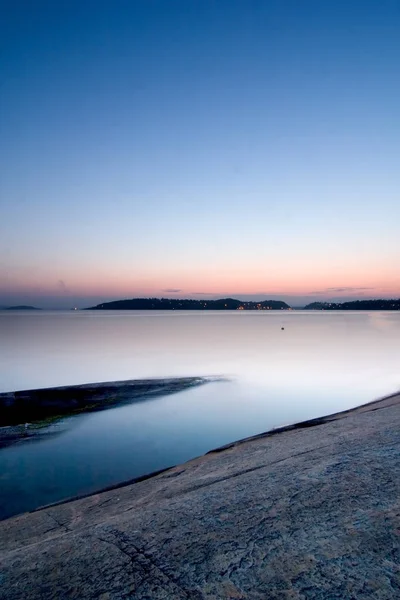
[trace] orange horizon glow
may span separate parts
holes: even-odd
[[[330,298],[400,298],[400,277],[392,264],[379,269],[379,265],[359,264],[347,264],[345,269],[340,263],[323,265],[319,261],[290,265],[282,261],[266,266],[249,261],[238,264],[223,262],[206,268],[202,265],[192,269],[185,265],[163,269],[152,265],[131,268],[122,262],[113,267],[83,264],[78,270],[67,264],[59,272],[49,265],[38,268],[25,269],[8,273],[7,279],[0,280],[0,296],[29,296],[33,298],[52,297],[56,299],[72,297],[81,298],[119,299],[138,297],[232,297],[251,296],[261,300],[270,297],[303,297],[319,299]]]

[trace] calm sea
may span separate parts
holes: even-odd
[[[282,425],[352,407],[398,390],[400,386],[400,312],[316,312],[294,311],[236,312],[91,312],[18,312],[0,311],[0,391],[125,379],[183,376],[225,376],[229,381],[217,382],[176,394],[95,413],[73,417],[54,427],[55,434],[41,440],[23,443],[0,450],[0,518],[73,496],[88,493],[187,460],[222,444]]]

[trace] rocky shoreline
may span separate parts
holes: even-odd
[[[272,600],[380,599],[391,600],[400,597],[400,395],[394,395],[352,410],[273,431],[220,448],[208,454],[135,483],[3,521],[0,525],[0,561],[2,565],[2,592],[7,599],[87,598],[113,600],[125,598],[217,600],[221,599]]]
[[[16,443],[56,433],[54,425],[61,422],[66,418],[77,414],[102,410],[128,403],[144,401],[158,396],[176,393],[192,387],[202,385],[215,379],[204,377],[186,377],[182,378],[173,378],[119,381],[27,390],[5,393],[0,393],[0,448]]]

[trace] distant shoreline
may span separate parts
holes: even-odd
[[[274,300],[252,301],[243,301],[232,298],[225,298],[213,300],[180,299],[156,298],[135,298],[133,299],[121,300],[104,303],[85,309],[86,310],[203,310],[285,310],[291,310],[291,308],[286,302]]]
[[[375,299],[371,300],[359,300],[340,303],[330,302],[314,302],[309,304],[304,307],[304,310],[319,310],[324,311],[347,310],[354,310],[358,311],[363,310],[384,310],[395,311],[400,310],[400,299]]]
[[[37,307],[25,305],[18,305],[16,306],[10,306],[2,307],[2,309],[0,310],[15,311],[13,310],[17,311],[19,310],[24,311],[28,311],[32,310],[39,311],[43,309]]]
[[[225,298],[213,300],[179,299],[157,298],[133,298],[102,303],[95,306],[89,307],[83,310],[202,310],[200,311],[213,310],[229,311],[236,310],[292,310],[294,309],[285,302],[278,300],[244,301],[232,298]],[[374,299],[372,300],[359,300],[340,303],[316,302],[311,303],[305,306],[302,310],[387,310],[393,311],[400,310],[400,299]]]
[[[224,298],[213,300],[179,299],[161,298],[134,298],[107,302],[89,307],[80,308],[76,307],[58,308],[54,307],[45,309],[27,305],[1,306],[0,311],[50,311],[54,312],[77,311],[98,311],[102,310],[127,311],[154,311],[236,311],[259,311],[263,310],[312,311],[400,311],[400,299],[381,299],[359,300],[340,302],[324,302],[318,301],[310,303],[305,306],[290,306],[286,302],[278,300],[243,301],[232,298]]]

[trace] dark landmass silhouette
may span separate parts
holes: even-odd
[[[41,309],[36,307],[25,305],[19,305],[15,306],[9,306],[4,309],[6,310],[41,310]]]
[[[315,302],[308,304],[303,308],[310,310],[400,310],[400,299],[375,299],[371,300],[365,300],[349,301],[341,303]]]
[[[153,298],[134,298],[136,299],[121,300],[104,303],[85,309],[88,310],[267,310],[290,309],[289,305],[282,301],[266,300],[258,302],[250,301],[245,302],[235,299],[229,298],[213,300],[181,299]]]
[[[48,425],[56,418],[84,412],[92,412],[135,401],[143,401],[152,397],[175,393],[185,389],[218,380],[205,377],[183,377],[175,378],[132,380],[105,382],[86,384],[7,392],[0,393],[0,428],[22,424],[32,425],[36,423],[36,427]],[[0,431],[0,448],[2,445],[4,431]],[[33,432],[30,428],[25,434]]]

